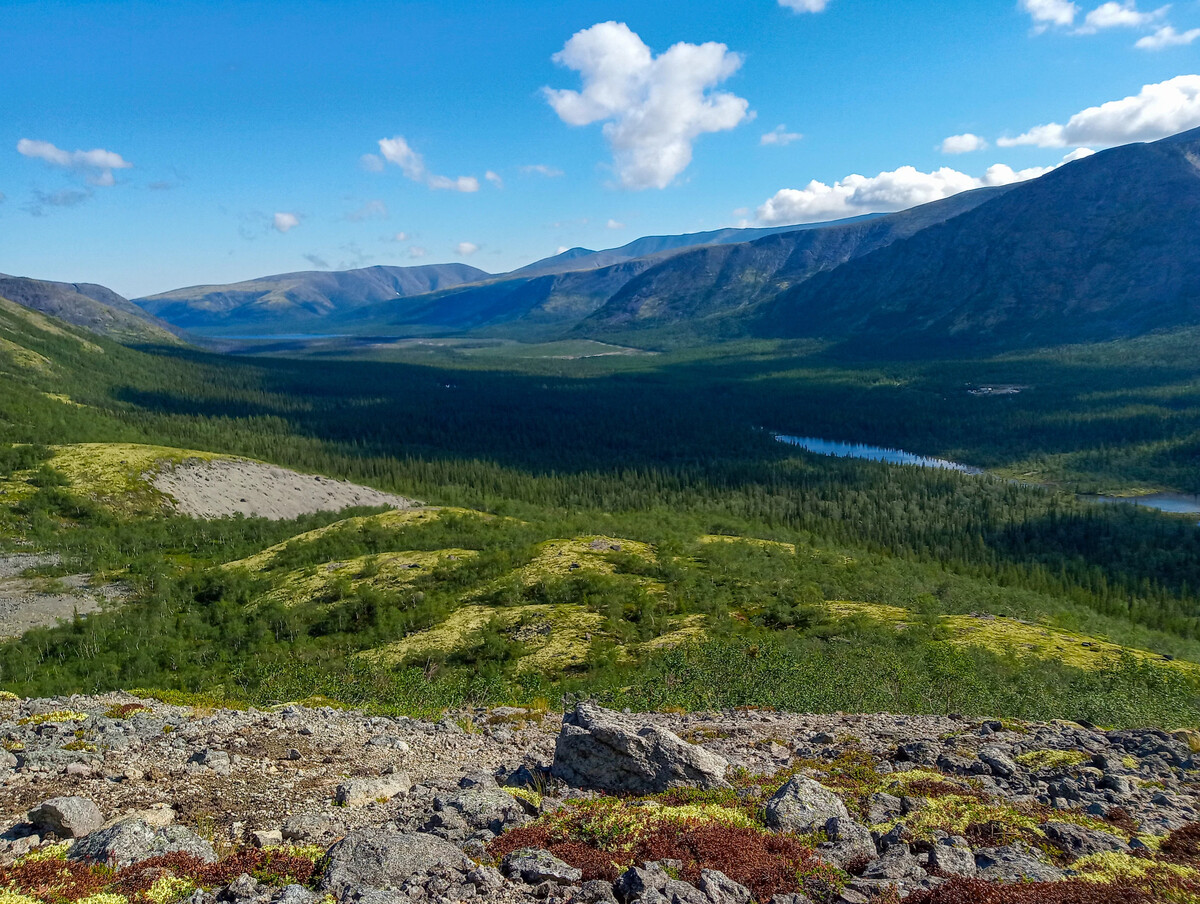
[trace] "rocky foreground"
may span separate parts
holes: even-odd
[[[461,713],[432,722],[294,705],[271,711],[207,710],[118,695],[40,700],[0,699],[0,904],[41,902],[307,904],[325,899],[373,904],[456,901],[716,904],[857,902],[1200,901],[1200,761],[1189,733],[1104,730],[1074,723],[1024,724],[888,715],[797,715],[758,711],[682,714],[616,714],[586,703],[563,715],[513,708]]]

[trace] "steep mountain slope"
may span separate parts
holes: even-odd
[[[59,283],[0,274],[0,296],[27,308],[62,319],[67,322],[122,342],[137,343],[179,343],[168,324],[150,315],[111,290],[99,285]]]
[[[978,205],[1006,189],[985,189],[890,216],[867,216],[834,223],[764,229],[731,229],[693,235],[648,237],[618,249],[601,252],[573,251],[489,281],[410,299],[405,305],[365,306],[336,318],[338,329],[353,332],[478,332],[524,339],[542,339],[574,329],[587,334],[689,320],[773,295],[797,280]],[[541,272],[555,266],[572,268],[565,272]],[[676,247],[691,242],[712,242],[698,247]]]
[[[1155,143],[1122,146],[1076,162],[1022,185],[976,209],[797,286],[766,305],[753,328],[762,335],[853,338],[855,342],[923,350],[1018,347],[1116,339],[1200,322],[1200,129]]]
[[[976,190],[891,215],[844,221],[819,228],[783,233],[740,244],[704,246],[671,256],[627,284],[577,328],[584,335],[596,335],[618,330],[660,326],[687,321],[695,328],[697,319],[730,313],[767,299],[808,278],[973,209],[1009,191],[1008,187]]]
[[[462,264],[441,264],[416,267],[390,267],[380,266],[348,271],[306,271],[276,275],[224,286],[207,285],[181,289],[135,300],[141,308],[180,327],[208,331],[248,328],[285,331],[314,322],[327,315],[375,303],[384,303],[487,278],[485,271]]]
[[[693,234],[649,236],[639,238],[621,247],[600,251],[575,248],[511,272],[508,276],[530,276],[579,270],[604,268],[627,261],[643,258],[668,255],[692,247],[750,242],[768,236],[791,232],[819,229],[832,225],[852,223],[874,218],[877,214],[867,215],[840,221],[764,228],[729,228]]]
[[[337,328],[355,332],[393,332],[397,331],[454,332],[487,330],[490,334],[508,334],[523,338],[534,338],[562,333],[596,310],[631,279],[653,266],[657,258],[627,261],[603,268],[521,278],[504,279],[469,285],[411,299],[404,305],[374,305],[361,308],[334,319]]]

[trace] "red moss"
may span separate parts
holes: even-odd
[[[493,842],[488,851],[498,858],[524,847],[541,847],[582,871],[584,880],[600,879],[612,882],[631,865],[662,860],[678,860],[684,864],[681,874],[683,880],[696,883],[703,869],[718,870],[750,889],[759,901],[769,901],[773,895],[802,891],[821,899],[840,886],[838,872],[820,861],[811,849],[792,836],[765,833],[749,828],[693,823],[680,826],[662,827],[649,832],[629,851],[608,851],[576,841],[553,837],[545,827],[535,826],[515,829]]]
[[[12,888],[25,895],[45,901],[72,902],[103,892],[124,895],[132,900],[148,891],[163,876],[186,878],[198,886],[211,887],[226,885],[241,874],[249,874],[269,884],[306,884],[313,878],[314,866],[311,860],[283,852],[246,848],[216,863],[209,864],[189,854],[173,853],[143,861],[116,872],[105,866],[69,861],[51,860],[25,864],[0,870],[0,888]]]
[[[1200,823],[1190,823],[1168,834],[1161,844],[1159,850],[1160,857],[1172,863],[1195,866],[1200,866]]]

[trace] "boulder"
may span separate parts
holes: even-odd
[[[523,848],[507,855],[503,860],[502,872],[510,878],[518,879],[529,885],[538,885],[547,881],[562,885],[578,884],[582,878],[582,871],[562,861],[546,850],[535,848]]]
[[[967,847],[949,843],[949,839],[943,839],[930,850],[929,860],[930,866],[948,875],[967,877],[975,875],[978,870],[974,853]]]
[[[341,806],[361,806],[374,802],[386,802],[393,798],[407,793],[413,785],[407,774],[399,772],[386,776],[352,779],[339,785],[335,793],[335,801]]]
[[[1129,848],[1124,840],[1108,832],[1090,829],[1075,824],[1052,821],[1039,826],[1048,839],[1066,853],[1074,857],[1081,857],[1104,852],[1127,852]]]
[[[728,764],[725,759],[698,746],[686,742],[670,731],[650,726],[638,726],[633,720],[590,703],[582,703],[565,716],[556,745],[552,774],[573,787],[620,793],[646,794],[682,787],[709,789],[729,786],[724,777]]]
[[[892,846],[878,859],[872,862],[863,873],[863,878],[868,880],[909,881],[917,881],[928,877],[920,862],[909,850],[907,845],[898,844]]]
[[[697,884],[697,888],[706,895],[713,904],[754,904],[754,897],[749,889],[731,879],[722,872],[714,870],[704,869]]]
[[[366,891],[395,892],[405,888],[417,874],[440,874],[452,880],[464,882],[477,866],[458,848],[444,840],[422,833],[393,833],[380,829],[368,828],[354,831],[332,847],[328,853],[328,865],[321,882],[321,890],[329,892],[340,900],[360,900]]]
[[[714,904],[708,895],[688,883],[674,879],[657,863],[649,863],[641,867],[632,867],[619,877],[613,888],[619,901],[642,904]]]
[[[138,819],[128,819],[92,833],[74,843],[68,851],[68,859],[105,865],[119,869],[155,857],[178,852],[192,855],[205,862],[215,862],[217,857],[211,845],[189,830],[180,826],[153,827]]]
[[[819,851],[822,858],[844,869],[856,861],[873,860],[879,856],[870,830],[849,818],[833,817],[825,823],[825,831],[828,841],[819,845]]]
[[[95,803],[83,797],[58,797],[46,801],[29,811],[28,819],[40,833],[52,832],[61,838],[80,838],[100,829],[104,823],[103,815]]]
[[[493,787],[485,790],[466,790],[435,798],[434,809],[440,813],[451,811],[457,813],[469,828],[476,831],[485,829],[495,834],[529,821],[530,817],[519,801],[506,792]]]
[[[851,821],[845,805],[832,791],[810,778],[798,776],[791,779],[769,799],[766,805],[766,824],[773,830],[806,834],[825,828],[830,819]]]
[[[1001,847],[980,849],[975,852],[975,858],[980,877],[992,881],[1017,882],[1029,881],[1040,882],[1051,882],[1060,880],[1063,876],[1062,871],[1040,859],[1031,849],[1020,843]]]

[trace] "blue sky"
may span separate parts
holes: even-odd
[[[496,273],[573,246],[612,247],[642,235],[815,220],[902,207],[974,186],[1032,176],[1080,152],[1200,125],[1200,1],[1160,5],[1088,0],[981,0],[881,2],[877,0],[657,0],[366,2],[72,2],[0,0],[0,39],[9,52],[0,100],[0,271],[50,279],[99,282],[131,297],[191,284],[228,282],[287,270],[463,261]]]

